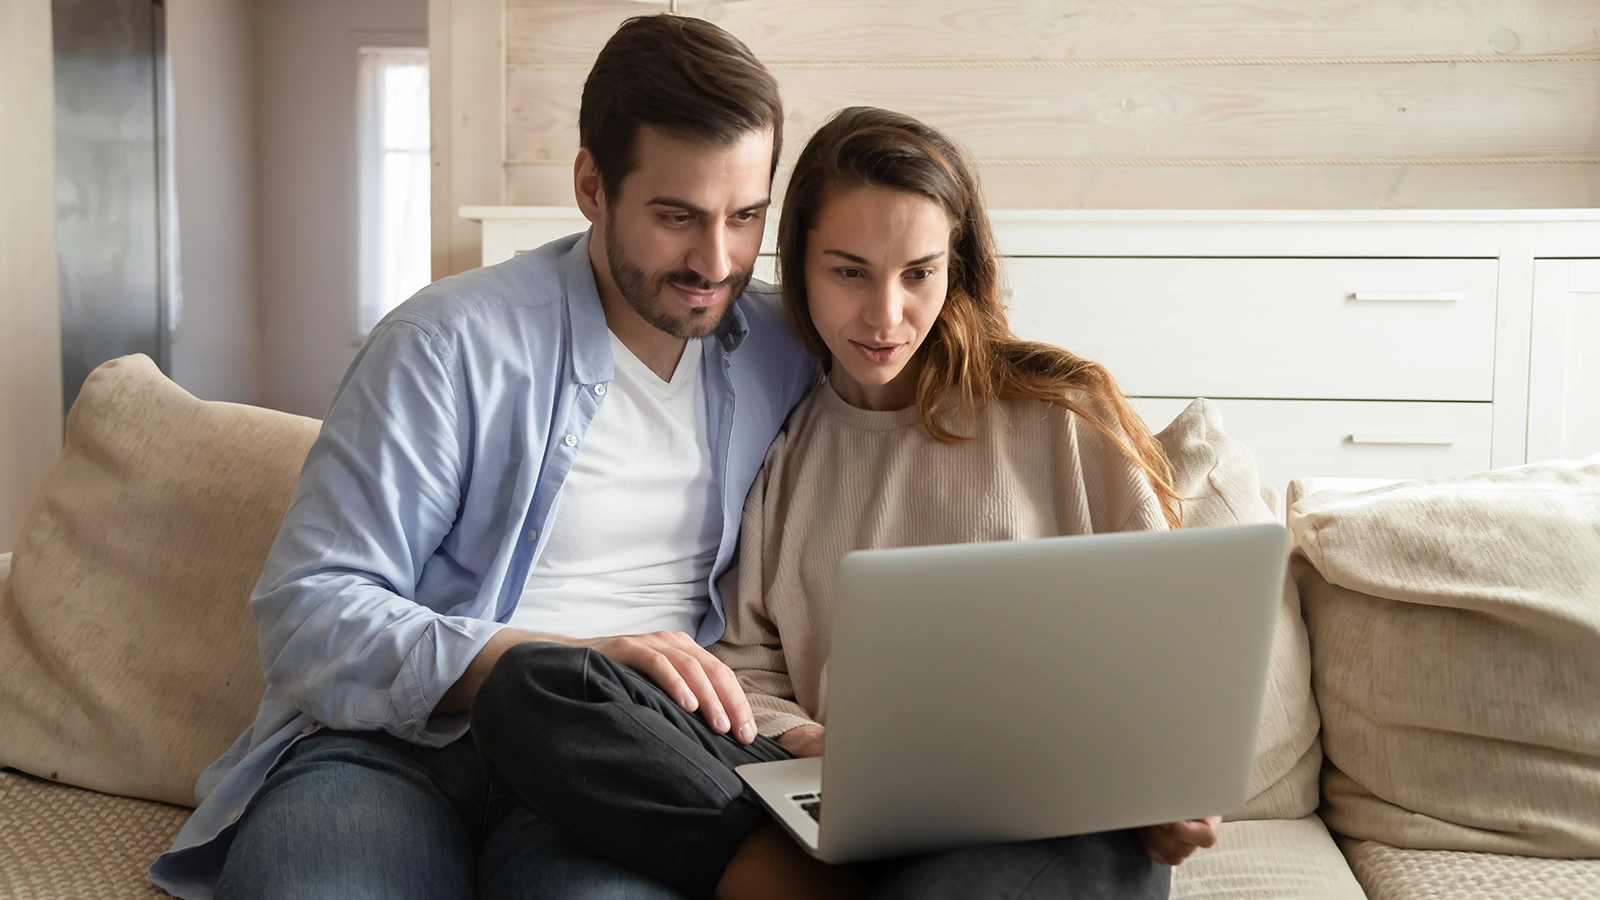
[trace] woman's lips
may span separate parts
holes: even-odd
[[[876,364],[882,364],[891,361],[899,350],[905,344],[899,343],[892,344],[872,342],[853,341],[849,342],[855,347],[866,361]]]

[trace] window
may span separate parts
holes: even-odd
[[[389,311],[431,281],[430,218],[430,136],[427,50],[422,48],[366,47],[360,49],[361,158],[360,173],[360,293],[359,328],[364,335]]]

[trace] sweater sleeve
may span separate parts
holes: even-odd
[[[1076,477],[1087,497],[1094,533],[1158,530],[1167,530],[1167,525],[1159,496],[1145,473],[1129,455],[1125,444],[1108,436],[1082,417],[1067,413],[1068,439],[1074,451],[1065,458],[1077,468]],[[1103,406],[1099,411],[1119,438],[1123,437],[1123,430],[1115,424],[1115,416]]]
[[[768,492],[778,489],[772,474],[781,464],[788,436],[781,433],[774,443],[743,508],[738,562],[718,581],[728,622],[722,638],[708,649],[733,669],[751,704],[759,734],[774,738],[798,726],[817,723],[796,701],[779,630],[767,607],[769,583],[769,550],[776,553],[776,539],[781,533],[781,523],[768,522],[769,510],[783,505],[769,502]]]

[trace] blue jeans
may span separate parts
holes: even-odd
[[[496,785],[470,737],[440,749],[421,748],[380,732],[326,732],[305,738],[291,748],[244,812],[221,875],[216,896],[221,900],[280,898],[347,900],[423,898],[518,900],[569,898],[576,900],[682,900],[680,895],[648,877],[581,848],[554,827],[537,818]]]

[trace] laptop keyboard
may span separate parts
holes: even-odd
[[[794,802],[814,820],[820,823],[821,791],[813,793],[806,793],[791,795],[789,799]]]

